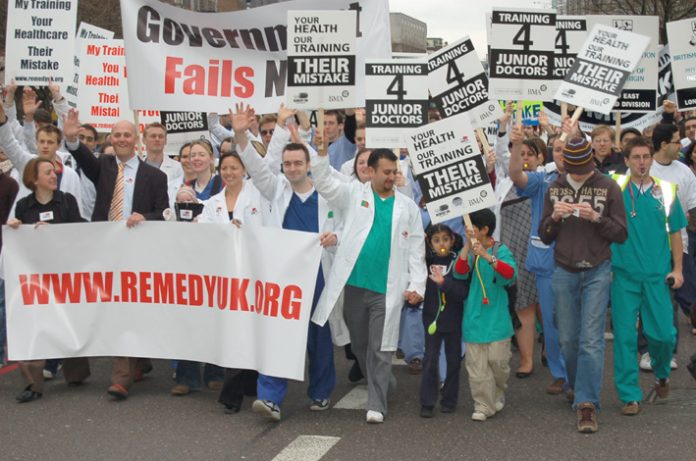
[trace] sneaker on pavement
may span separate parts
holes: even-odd
[[[366,414],[366,422],[369,424],[378,424],[383,423],[384,419],[384,417],[383,413],[377,411],[369,410],[368,410]]]
[[[669,383],[669,379],[658,379],[655,384],[655,392],[658,398],[665,398],[669,395],[670,387]]]
[[[547,394],[554,395],[558,395],[563,393],[565,383],[565,379],[561,378],[557,378],[548,386],[546,390]]]
[[[281,417],[280,409],[278,405],[268,400],[258,400],[258,399],[253,402],[252,407],[252,411],[258,414],[263,416],[268,419],[274,421],[280,421]]]
[[[486,421],[487,417],[486,414],[480,411],[474,411],[471,417],[472,420],[481,422]]]
[[[54,377],[54,373],[46,369],[43,369],[43,376],[44,380],[52,380]]]
[[[330,407],[330,400],[328,399],[322,399],[320,400],[316,399],[311,402],[309,409],[312,411],[324,411],[329,409]]]
[[[107,392],[114,400],[118,401],[122,401],[128,398],[128,390],[123,385],[119,384],[113,384],[108,388]]]
[[[410,361],[408,365],[409,373],[413,375],[416,375],[421,374],[422,370],[422,360],[419,358],[415,358]]]
[[[641,409],[640,403],[636,401],[632,401],[627,403],[622,407],[621,411],[622,415],[629,416],[634,416],[640,413]]]
[[[670,362],[670,366],[672,370],[674,370],[678,369],[678,365],[677,361],[675,357],[673,357]]]
[[[584,402],[577,405],[577,430],[582,433],[594,433],[598,431],[597,415],[595,405],[589,402]]]
[[[506,401],[505,398],[504,394],[503,396],[495,402],[495,411],[498,412],[502,411],[504,409]]]
[[[189,387],[189,386],[182,384],[178,384],[172,388],[170,392],[172,396],[183,396],[189,394],[191,391]]]
[[[433,411],[433,407],[423,406],[422,405],[420,412],[420,416],[423,418],[432,418],[434,413]]]
[[[644,371],[652,371],[651,359],[649,353],[645,352],[641,357],[639,365],[640,369]]]

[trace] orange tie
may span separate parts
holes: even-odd
[[[120,162],[118,165],[118,172],[116,180],[109,213],[109,221],[118,221],[123,220],[124,198],[124,174],[123,172],[125,164]]]

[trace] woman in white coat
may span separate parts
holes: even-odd
[[[229,152],[222,155],[219,166],[221,178],[225,186],[221,191],[206,201],[203,211],[199,217],[198,222],[203,223],[227,223],[234,222],[240,225],[263,225],[264,210],[269,207],[253,184],[245,179],[246,170],[242,161],[236,152]]]

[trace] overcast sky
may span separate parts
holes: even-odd
[[[427,37],[440,37],[451,43],[466,35],[470,36],[480,57],[485,55],[486,40],[485,19],[485,12],[490,12],[493,7],[550,8],[551,0],[544,0],[389,0],[390,11],[403,13],[425,22],[427,26]]]

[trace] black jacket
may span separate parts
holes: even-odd
[[[442,287],[440,287],[428,277],[426,285],[422,318],[427,333],[428,326],[435,320],[440,305],[442,293],[444,294],[445,302],[445,308],[440,314],[437,321],[437,331],[442,333],[449,332],[461,332],[462,326],[464,303],[469,291],[470,280],[455,279],[452,276],[457,257],[456,253],[452,252],[447,256],[429,255],[426,259],[429,274],[431,265],[447,266],[448,270]]]
[[[85,175],[94,183],[96,190],[96,198],[92,217],[92,221],[108,221],[110,207],[118,171],[117,163],[114,156],[102,155],[97,159],[86,146],[80,143],[78,149],[70,151]],[[140,160],[135,180],[133,195],[132,212],[140,213],[148,220],[163,220],[163,211],[169,206],[167,178],[166,174],[158,169]]]
[[[69,223],[84,222],[85,220],[81,217],[76,199],[71,194],[56,190],[51,201],[46,204],[42,204],[37,201],[34,193],[31,194],[19,200],[16,205],[15,212],[15,217],[24,224],[33,224],[42,221],[52,223]],[[51,217],[42,219],[42,213],[52,213]]]

